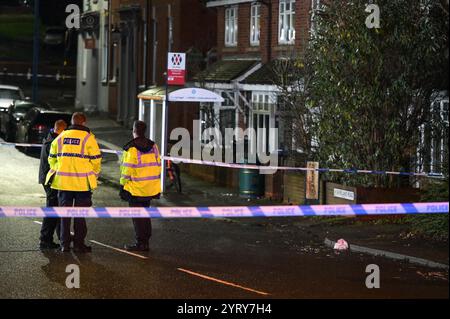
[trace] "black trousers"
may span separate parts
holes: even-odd
[[[53,234],[56,232],[58,239],[60,239],[60,228],[61,218],[44,218],[42,224],[40,236],[40,241],[48,243],[53,242]],[[58,191],[53,189],[49,186],[43,185],[46,195],[46,207],[58,207]]]
[[[59,206],[64,207],[92,207],[92,194],[90,191],[86,192],[60,191],[58,193],[58,200]],[[74,218],[74,235],[73,237],[75,246],[79,246],[84,244],[84,241],[87,234],[87,229],[86,222],[85,218]],[[61,245],[67,247],[70,245],[71,233],[70,235],[71,225],[71,218],[62,218],[61,225]]]
[[[152,227],[150,218],[134,218],[132,219],[135,231],[136,244],[141,245],[148,245],[152,234]],[[139,200],[135,198],[131,198],[129,201],[129,207],[150,207],[151,204],[151,200]]]

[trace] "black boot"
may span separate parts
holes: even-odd
[[[88,246],[84,244],[74,244],[73,252],[74,251],[76,253],[91,253],[92,251],[92,247]]]
[[[42,250],[48,250],[57,249],[61,246],[51,241],[52,242],[47,242],[41,241],[39,247]]]

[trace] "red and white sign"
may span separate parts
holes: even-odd
[[[177,85],[181,86],[185,85],[186,65],[186,53],[168,53],[168,74],[167,81],[168,85]]]

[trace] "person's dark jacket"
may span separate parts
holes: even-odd
[[[132,140],[126,144],[123,148],[124,151],[128,151],[130,148],[134,147],[138,150],[143,153],[147,153],[151,151],[155,143],[151,140],[145,137],[139,137]],[[132,196],[129,192],[125,190],[121,186],[120,195],[121,199],[127,201],[132,201],[137,202],[146,201],[154,199],[160,199],[160,194],[150,197],[140,197]]]
[[[50,151],[51,143],[55,140],[58,135],[52,130],[51,130],[48,135],[46,139],[44,139],[40,157],[39,179],[39,184],[40,184],[44,185],[45,183],[46,178],[48,171],[49,173],[50,167],[48,161],[48,159]]]
[[[146,153],[151,151],[155,143],[151,140],[145,137],[138,137],[129,142],[123,147],[124,151],[128,151],[130,148],[134,147],[143,153]]]

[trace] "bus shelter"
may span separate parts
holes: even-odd
[[[147,117],[149,125],[149,138],[160,145],[162,157],[167,155],[168,133],[168,116],[169,109],[168,107],[170,103],[221,103],[225,100],[221,96],[212,91],[200,88],[177,88],[171,87],[167,88],[162,86],[160,87],[155,87],[143,92],[138,95],[139,103],[139,120],[144,121]],[[165,191],[166,169],[166,161],[162,160],[161,181],[161,187],[163,193]]]

